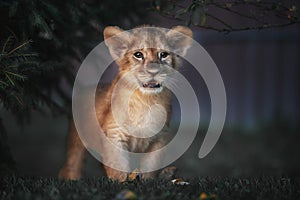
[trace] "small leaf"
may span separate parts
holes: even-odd
[[[232,6],[232,4],[230,3],[225,3],[224,7],[227,8],[231,8]]]
[[[7,86],[9,85],[5,82],[0,80],[0,83],[6,86]]]
[[[19,1],[14,1],[13,3],[9,8],[9,17],[11,17],[15,16],[18,8]]]
[[[176,185],[189,185],[190,183],[185,181],[181,178],[179,178],[171,180],[172,183]]]
[[[126,189],[127,190],[122,190],[121,192],[117,194],[115,199],[118,200],[136,200],[137,198],[136,194],[135,193],[131,191]]]
[[[201,6],[197,6],[197,8],[196,6],[192,14],[191,19],[192,23],[197,26],[198,25],[204,25],[206,22],[206,17],[204,9],[205,8]]]
[[[22,44],[16,47],[7,53],[7,55],[9,55],[24,47],[27,45],[32,41],[29,40],[22,43]]]
[[[187,13],[187,9],[180,9],[178,10],[177,10],[175,15],[174,18],[177,19],[182,15],[186,13]]]
[[[6,74],[5,75],[7,79],[8,79],[12,86],[13,85],[14,87],[15,84],[11,78],[11,77]]]
[[[22,80],[24,80],[26,77],[20,74],[18,74],[8,71],[4,71],[7,73],[18,78]]]
[[[203,193],[200,194],[199,199],[200,200],[214,200],[218,199],[216,194],[211,194],[209,195],[203,192]]]
[[[289,11],[293,12],[297,11],[297,7],[294,5],[290,7],[292,8],[289,9]]]
[[[207,195],[206,193],[201,193],[199,198],[201,199],[199,200],[206,200],[208,196]]]
[[[201,26],[205,25],[206,23],[206,16],[207,15],[203,14],[201,20]]]

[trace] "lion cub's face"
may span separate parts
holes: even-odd
[[[121,75],[124,75],[126,81],[126,85],[134,89],[139,89],[141,92],[149,94],[155,94],[160,92],[163,90],[164,84],[168,77],[171,73],[173,68],[177,68],[179,63],[178,56],[183,56],[190,46],[191,42],[192,33],[190,29],[182,26],[178,26],[169,30],[152,27],[143,27],[134,29],[130,31],[124,31],[117,27],[107,27],[104,31],[104,38],[112,56],[116,61],[119,66]]]

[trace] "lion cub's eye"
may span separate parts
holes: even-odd
[[[138,59],[139,60],[143,60],[144,58],[143,54],[142,53],[138,51],[139,52],[135,52],[134,55],[134,57]]]
[[[160,52],[159,55],[159,57],[162,61],[166,59],[169,55],[169,53],[167,52]]]

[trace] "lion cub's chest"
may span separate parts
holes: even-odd
[[[139,99],[132,99],[129,103],[129,105],[124,107],[119,108],[120,115],[119,119],[115,120],[115,123],[128,135],[139,138],[148,138],[154,136],[161,131],[165,124],[167,117],[166,107],[165,109],[158,101],[152,100],[151,102],[143,101]]]
[[[156,141],[160,139],[164,133],[163,131],[166,127],[167,113],[165,108],[159,104],[146,105],[140,102],[138,103],[136,102],[129,105],[128,112],[128,119],[125,123],[127,139],[127,146],[130,150],[140,152],[144,152],[151,143]]]
[[[141,152],[145,151],[150,144],[151,143],[161,138],[164,131],[167,127],[166,124],[168,124],[170,106],[169,99],[165,99],[169,96],[163,96],[166,94],[161,94],[163,95],[152,97],[144,98],[140,98],[140,96],[132,96],[129,102],[124,102],[122,98],[119,95],[118,98],[119,102],[113,106],[114,111],[111,110],[108,117],[104,119],[104,123],[103,124],[104,130],[109,138],[120,141],[127,146],[128,149]]]

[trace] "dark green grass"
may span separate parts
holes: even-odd
[[[106,178],[100,178],[84,179],[77,181],[65,181],[54,178],[23,178],[15,176],[8,176],[0,179],[0,199],[10,200],[11,199],[23,199],[21,200],[42,199],[56,200],[65,199],[87,199],[91,200],[110,199],[115,199],[120,192],[127,189],[135,193],[137,199],[178,199],[182,200],[187,199],[199,199],[200,193],[206,193],[208,196],[213,194],[213,199],[227,200],[246,199],[252,200],[257,199],[265,200],[268,199],[276,200],[293,199],[300,199],[300,188],[299,179],[267,177],[243,179],[231,178],[200,178],[189,180],[190,184],[185,186],[173,185],[170,181],[160,180],[126,182],[121,184],[111,181]]]

